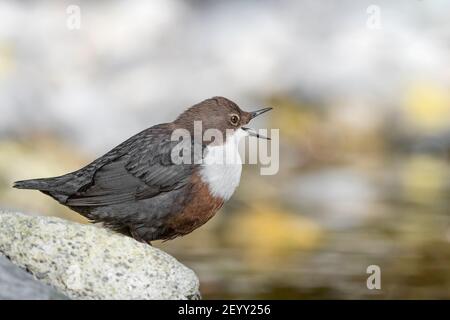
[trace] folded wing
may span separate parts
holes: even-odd
[[[151,128],[137,139],[128,143],[126,152],[98,169],[93,176],[91,183],[86,187],[82,188],[67,199],[66,204],[73,207],[82,206],[103,206],[151,198],[161,193],[183,187],[188,181],[191,174],[195,168],[195,164],[177,164],[172,161],[172,151],[179,141],[170,141],[170,131],[157,128]]]

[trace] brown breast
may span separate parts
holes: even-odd
[[[185,195],[184,205],[182,211],[172,216],[166,221],[165,226],[167,231],[164,238],[168,240],[180,236],[185,235],[191,232],[201,226],[213,217],[216,212],[222,207],[224,200],[219,197],[213,197],[210,193],[207,185],[203,182],[198,174],[194,173],[188,186],[187,192]]]

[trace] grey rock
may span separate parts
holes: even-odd
[[[194,273],[171,256],[160,250],[149,245],[137,242],[133,239],[93,225],[84,225],[63,220],[55,217],[29,216],[17,213],[0,212],[0,252],[14,263],[30,272],[34,277],[51,286],[73,299],[195,299],[200,298],[198,279]]]
[[[33,278],[33,276],[11,262],[5,256],[0,256],[0,300],[53,300],[68,299],[64,295],[58,292],[53,288]]]

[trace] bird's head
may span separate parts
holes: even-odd
[[[214,97],[203,101],[191,107],[181,114],[174,122],[178,127],[187,129],[193,132],[194,124],[195,121],[201,121],[202,131],[202,135],[209,129],[213,129],[217,130],[223,134],[224,139],[228,139],[226,133],[230,132],[239,136],[254,136],[259,138],[270,139],[257,133],[257,131],[251,128],[245,126],[254,118],[272,109],[273,108],[265,108],[254,111],[248,112],[241,110],[237,104],[227,98],[221,97]]]

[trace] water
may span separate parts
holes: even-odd
[[[201,290],[205,299],[224,298],[322,299],[345,298],[409,299],[450,298],[450,266],[449,166],[447,162],[435,158],[418,156],[406,158],[383,167],[381,173],[344,168],[323,168],[305,174],[302,182],[302,174],[292,179],[297,189],[290,192],[292,197],[281,204],[275,199],[256,209],[250,209],[243,204],[243,199],[239,198],[211,222],[191,235],[160,246],[196,271],[201,280]],[[368,290],[367,285],[367,268],[372,265],[379,266],[381,271],[381,290]],[[251,202],[255,199],[244,199]]]
[[[450,298],[450,185],[450,166],[447,157],[420,154],[400,155],[387,154],[368,161],[362,153],[357,153],[353,160],[340,163],[324,163],[313,161],[313,166],[293,165],[282,148],[280,172],[274,176],[259,176],[258,166],[245,166],[240,186],[232,198],[211,221],[188,236],[163,243],[154,243],[194,270],[200,278],[202,295],[204,299],[225,298],[272,298],[276,299],[353,298],[411,299]],[[18,178],[45,176],[67,172],[86,163],[87,159],[76,160],[72,149],[47,141],[38,140],[32,143],[3,142],[0,146],[0,206],[28,212],[60,216],[70,220],[82,221],[79,216],[38,192],[28,192],[24,198],[24,191],[12,189],[11,182]],[[369,290],[366,284],[368,276],[367,268],[372,265],[379,266],[381,271],[381,290]]]

